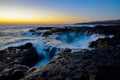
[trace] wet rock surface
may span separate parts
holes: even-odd
[[[37,52],[31,43],[27,43],[27,44],[16,47],[9,47],[4,50],[2,50],[0,51],[1,57],[1,62],[2,60],[1,64],[3,64],[3,65],[7,63],[13,62],[19,64],[25,65],[30,67],[34,65],[35,63],[35,62],[39,61],[42,57],[37,54]]]
[[[39,35],[43,32],[39,32],[42,30],[42,31],[46,30],[44,34],[41,36],[48,36],[54,33],[58,33],[71,32],[79,32],[83,33],[87,31],[91,33],[92,28],[90,27],[71,27],[65,26],[67,27],[40,27],[36,29],[35,29],[28,31],[33,33],[31,34],[38,34]]]
[[[19,46],[20,47],[11,47],[4,49],[6,50],[1,50],[0,53],[0,80],[17,80],[23,77],[24,77],[24,73],[31,67],[35,65],[35,63],[39,61],[42,57],[38,55],[35,49],[31,43],[27,43],[27,44]]]
[[[96,32],[100,34],[111,35],[113,35],[113,37],[111,37],[99,38],[98,40],[94,41],[91,42],[89,46],[90,47],[95,48],[99,48],[112,47],[119,47],[120,45],[120,33],[119,29],[120,31],[120,26],[106,26],[108,27],[104,26],[100,27],[102,26],[97,26],[93,29],[96,30],[93,32],[97,33]]]
[[[32,80],[65,80],[118,80],[120,79],[119,74],[120,76],[120,53],[119,55],[120,51],[119,52],[120,47],[119,49],[118,47],[114,49],[112,48],[97,49],[89,51],[90,50],[83,50],[80,52],[72,53],[68,51],[63,52],[58,55],[57,58],[53,58],[47,65],[39,69],[39,68],[32,72],[33,73],[28,73],[26,77],[23,79]]]
[[[89,45],[90,48],[92,48],[91,50],[83,49],[80,51],[74,52],[73,53],[71,49],[66,49],[58,54],[57,55],[53,54],[56,48],[51,51],[51,59],[53,56],[53,59],[46,65],[42,67],[33,67],[34,64],[38,61],[43,58],[42,56],[38,55],[35,49],[31,43],[28,43],[24,45],[17,47],[10,47],[4,50],[1,50],[0,53],[0,80],[120,80],[120,31],[120,26],[118,25],[114,25],[116,26],[106,26],[86,27],[63,27],[59,28],[55,27],[50,27],[44,28],[46,27],[40,27],[36,29],[32,30],[30,30],[31,33],[40,35],[45,36],[45,37],[55,33],[61,33],[74,31],[79,32],[83,32],[83,33],[87,31],[89,35],[90,34],[103,34],[107,36],[112,35],[114,36],[112,37],[110,37],[100,38],[95,41],[91,42]],[[41,30],[45,30],[43,35],[41,31]]]
[[[115,25],[105,26],[97,25],[99,26],[95,26],[92,30],[93,33],[96,33],[108,35],[116,35],[120,34],[120,30],[119,32],[120,28],[120,25]]]

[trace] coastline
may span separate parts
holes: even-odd
[[[55,34],[63,33],[66,32],[70,32],[74,31],[78,33],[79,32],[84,32],[88,31],[87,35],[88,33],[89,35],[94,34],[103,34],[107,36],[104,38],[100,38],[96,40],[91,42],[89,45],[89,47],[93,48],[92,50],[84,49],[81,50],[77,52],[72,52],[71,49],[64,49],[58,54],[53,54],[56,49],[55,47],[50,54],[51,60],[47,65],[40,67],[35,67],[34,64],[43,58],[44,58],[43,55],[38,55],[34,47],[31,43],[28,43],[24,45],[16,47],[10,47],[0,51],[1,56],[0,54],[1,59],[0,64],[0,80],[17,80],[21,79],[26,80],[47,80],[45,79],[54,80],[71,80],[75,79],[90,80],[108,80],[106,79],[113,80],[119,80],[120,78],[119,76],[120,72],[120,63],[119,65],[120,59],[120,41],[119,43],[120,37],[120,26],[119,25],[115,26],[105,26],[85,27],[64,27],[60,28],[56,27],[43,27],[45,28],[40,27],[29,31],[34,34],[40,34],[42,33],[38,31],[41,30],[48,30],[43,34],[41,35],[46,37],[54,33]],[[106,37],[109,35],[113,35],[113,37]]]

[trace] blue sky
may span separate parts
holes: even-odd
[[[49,20],[53,20],[52,19],[52,17],[56,19],[58,18],[59,19],[62,15],[64,19],[65,16],[65,20],[70,20],[71,18],[71,21],[68,21],[68,23],[73,21],[74,22],[86,21],[103,20],[116,19],[120,19],[120,8],[119,10],[120,6],[120,0],[0,0],[0,7],[2,7],[1,12],[4,12],[4,10],[8,10],[8,12],[18,12],[16,11],[11,9],[14,8],[15,8],[19,10],[20,8],[21,12],[24,12],[28,10],[28,12],[36,12],[32,14],[30,14],[27,18],[25,17],[26,20],[29,16],[32,16],[36,18],[39,17],[39,14],[36,14],[41,12],[40,16],[49,16],[51,19]],[[5,18],[2,16],[7,16],[7,13],[6,15],[0,14],[0,18]],[[20,16],[24,15],[28,15],[24,13]],[[19,15],[17,15],[16,18],[18,17],[19,19]],[[66,18],[71,17],[68,19]],[[38,15],[36,16],[33,15]],[[42,17],[41,20],[43,19]],[[24,10],[21,10],[22,9]],[[55,15],[52,15],[53,14]],[[14,16],[13,17],[14,19]],[[72,20],[73,19],[75,20]]]

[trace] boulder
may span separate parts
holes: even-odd
[[[25,72],[29,69],[29,67],[21,65],[13,64],[8,64],[10,65],[7,64],[0,72],[0,80],[18,80],[24,77],[25,76]]]
[[[2,65],[7,64],[11,62],[19,64],[24,65],[31,67],[41,59],[42,59],[42,54],[41,56],[39,55],[38,54],[36,50],[31,43],[25,43],[27,44],[16,47],[10,47],[0,51],[0,55],[1,59],[2,62],[0,66],[4,66]]]
[[[98,40],[94,41],[92,41],[89,45],[89,47],[94,48],[105,48],[111,46],[115,46],[114,43],[113,39],[107,37],[105,38],[99,38]]]

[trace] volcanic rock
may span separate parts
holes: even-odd
[[[47,80],[45,79],[52,80],[60,80],[60,79],[64,80],[68,79],[75,80],[107,80],[119,80],[120,78],[118,73],[120,72],[120,63],[119,65],[120,59],[119,61],[120,55],[120,48],[114,48],[116,49],[110,48],[100,48],[102,49],[97,49],[89,51],[90,50],[85,50],[81,52],[74,53],[66,52],[66,51],[59,54],[59,56],[56,60],[56,58],[51,61],[45,66],[32,72],[30,75],[28,73],[27,75],[24,79],[30,80],[34,79],[35,80]],[[31,75],[32,74],[34,75]],[[113,76],[110,76],[111,75]]]
[[[42,60],[42,57],[38,55],[37,51],[35,49],[31,43],[27,43],[27,44],[19,46],[20,47],[10,47],[0,51],[0,58],[1,56],[0,60],[1,64],[0,62],[0,80],[18,80],[23,77],[24,77],[25,73],[29,68],[30,67],[34,66],[36,62],[37,63],[41,58]]]
[[[48,64],[42,67],[33,67],[36,62],[43,58],[42,55],[38,55],[36,50],[31,43],[28,43],[24,45],[17,47],[10,47],[0,51],[0,80],[20,80],[18,79],[25,80],[120,80],[120,33],[120,27],[119,25],[111,26],[102,26],[98,25],[98,26],[91,28],[93,27],[64,27],[60,28],[54,27],[40,27],[34,30],[32,30],[29,32],[36,34],[41,34],[40,30],[49,30],[42,35],[46,37],[54,33],[58,33],[57,34],[66,32],[70,32],[74,31],[77,32],[81,32],[85,33],[87,31],[89,35],[92,34],[103,34],[108,37],[103,38],[99,38],[99,39],[90,43],[90,47],[95,48],[90,50],[84,49],[80,51],[74,52],[70,50],[72,49],[64,49],[66,50],[60,52],[60,54],[55,55],[56,48],[52,48],[51,52],[49,47],[46,51],[51,54],[50,56],[52,59]],[[113,35],[113,37],[109,37],[109,35]]]

